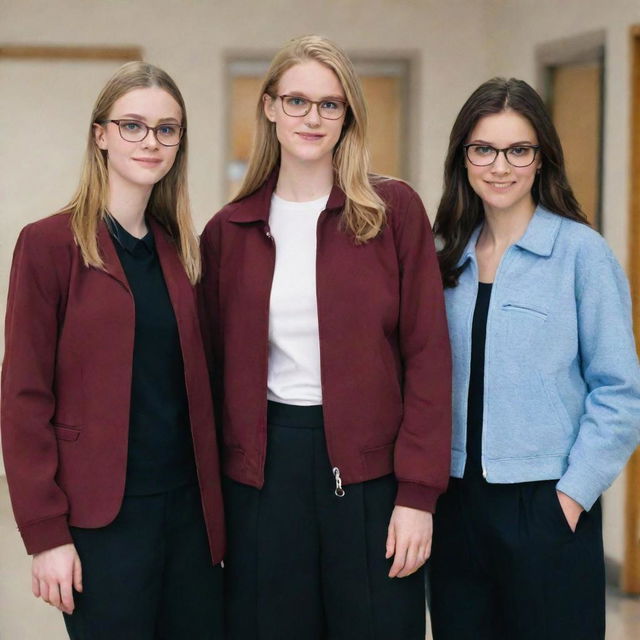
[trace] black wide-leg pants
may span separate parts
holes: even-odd
[[[220,565],[213,567],[203,518],[198,485],[191,485],[155,495],[125,496],[119,515],[110,525],[99,529],[72,528],[71,533],[82,564],[83,574],[83,593],[73,593],[76,606],[73,614],[64,616],[70,640],[222,640],[222,571]]]
[[[488,484],[482,478],[452,479],[449,490],[439,500],[435,517],[433,545],[429,571],[430,610],[434,640],[603,640],[605,627],[605,584],[600,501],[581,515],[575,533],[571,531],[556,495],[556,480],[510,484]]]
[[[385,543],[396,492],[395,478],[389,476],[346,487],[343,498],[335,496],[335,483],[325,441],[321,407],[300,407],[269,402],[268,443],[264,487],[260,490],[229,480],[225,481],[228,534],[228,548],[225,563],[225,600],[227,639],[235,640],[425,640],[424,584],[422,570],[406,578],[387,578],[392,561],[385,559]]]

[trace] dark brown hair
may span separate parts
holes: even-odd
[[[542,99],[530,85],[519,79],[494,78],[479,86],[472,94],[461,109],[452,128],[444,170],[444,186],[434,225],[434,231],[443,244],[438,254],[444,287],[455,287],[462,269],[456,266],[473,231],[484,218],[484,211],[482,201],[469,184],[464,163],[464,145],[479,120],[485,116],[502,112],[508,109],[520,114],[530,122],[537,134],[542,162],[541,170],[537,175],[531,192],[534,202],[559,215],[588,225],[587,220],[574,196],[566,175],[561,144],[557,133]]]

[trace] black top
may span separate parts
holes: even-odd
[[[170,490],[195,481],[196,475],[182,356],[176,321],[151,231],[140,240],[128,233],[113,217],[108,221],[112,239],[134,298],[135,308],[135,331],[130,411],[129,444],[125,493],[129,495],[146,495]]]
[[[487,317],[493,283],[480,283],[479,284],[472,326],[472,337],[470,371],[468,396],[467,431],[467,459],[464,476],[480,476],[482,472],[481,460],[482,446],[483,408],[485,347]]]

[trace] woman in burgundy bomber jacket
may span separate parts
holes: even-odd
[[[321,37],[307,36],[292,40],[275,56],[260,93],[256,141],[241,193],[209,221],[202,237],[204,325],[209,327],[213,381],[221,419],[229,546],[225,564],[227,632],[231,640],[340,638],[424,640],[424,593],[421,567],[430,553],[432,511],[448,481],[450,433],[450,354],[440,277],[430,227],[419,196],[403,182],[368,176],[365,107],[358,79],[349,60],[337,46]]]

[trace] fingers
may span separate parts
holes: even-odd
[[[40,597],[40,587],[39,580],[36,576],[32,574],[32,591],[33,595],[37,598]]]
[[[72,591],[72,587],[71,580],[67,580],[60,584],[60,588],[61,604],[58,608],[62,611],[68,614],[72,613],[74,609],[74,601]]]
[[[77,592],[82,592],[83,588],[82,579],[82,567],[80,559],[76,556],[73,568],[73,585]]]
[[[48,584],[45,580],[41,579],[39,581],[39,588],[40,596],[43,600],[44,602],[49,603],[49,588]]]
[[[59,585],[57,582],[52,582],[47,586],[49,587],[48,598],[48,602],[53,606],[60,609],[61,603],[61,599]]]
[[[394,523],[390,523],[388,530],[388,534],[386,542],[386,551],[385,558],[388,559],[395,553],[395,548],[396,544],[395,537],[395,528],[393,524]]]

